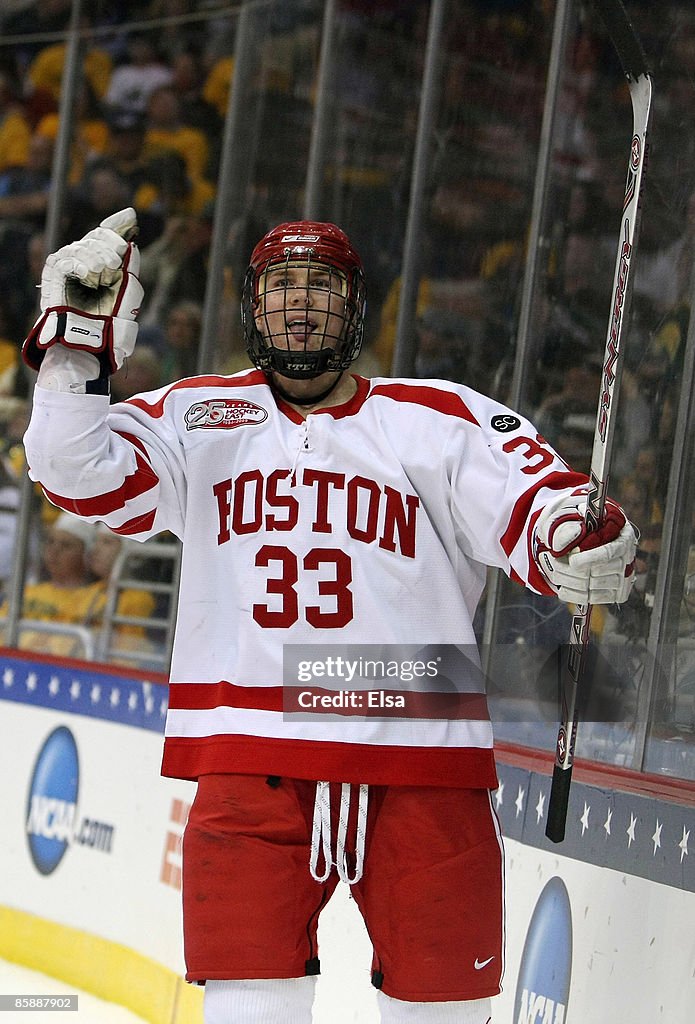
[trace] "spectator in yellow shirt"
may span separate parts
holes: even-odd
[[[14,90],[8,77],[0,71],[0,173],[10,168],[25,166],[27,161],[31,131],[29,123],[18,101]]]
[[[204,180],[207,175],[210,150],[209,143],[203,131],[185,124],[181,117],[181,105],[175,90],[169,86],[163,86],[154,90],[150,96],[147,105],[147,128],[145,138],[146,153],[151,156],[160,151],[174,150],[184,159],[189,178],[193,181]]]
[[[98,579],[88,588],[91,594],[91,603],[88,611],[87,624],[98,629],[103,625],[103,618],[109,595],[108,591],[120,552],[128,542],[113,532],[103,524],[96,524],[92,543],[87,553],[87,564],[92,574]],[[123,588],[118,595],[115,606],[116,616],[148,619],[155,611],[155,598],[147,589]],[[145,625],[131,623],[114,623],[112,646],[116,653],[132,651],[145,653],[152,648]]]
[[[26,586],[23,594],[22,618],[41,622],[79,626],[86,625],[93,599],[93,592],[89,584],[92,580],[86,561],[87,551],[93,540],[93,526],[63,511],[47,529],[42,548],[42,563],[46,578]],[[85,655],[85,645],[75,630],[74,635],[28,628],[20,631],[19,648],[66,656]],[[7,603],[0,606],[0,617],[7,615]]]

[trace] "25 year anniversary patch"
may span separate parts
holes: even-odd
[[[184,418],[187,430],[202,429],[231,429],[246,425],[260,424],[269,417],[266,409],[247,400],[239,399],[221,398],[223,399],[211,399],[194,403],[186,412]]]

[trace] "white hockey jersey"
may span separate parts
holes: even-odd
[[[473,616],[484,586],[487,566],[495,566],[540,594],[552,592],[530,556],[531,529],[544,502],[587,481],[570,470],[525,418],[465,387],[442,381],[356,378],[357,392],[347,403],[302,417],[273,394],[262,371],[251,370],[230,376],[196,376],[110,407],[107,397],[35,390],[33,415],[25,440],[30,473],[56,505],[139,540],[167,530],[183,541],[180,594],[162,767],[164,775],[193,779],[205,773],[242,772],[361,783],[495,787],[493,739],[479,674],[448,669],[447,686],[419,675],[416,711],[383,701],[396,693],[404,703],[410,692],[400,676],[382,679],[375,701],[343,671],[352,653],[354,667],[376,651],[462,651],[474,663]],[[438,712],[435,698],[453,687],[458,700]]]

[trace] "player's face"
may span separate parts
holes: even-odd
[[[342,340],[345,329],[345,301],[346,279],[340,272],[324,264],[291,263],[269,268],[262,276],[259,285],[259,303],[255,318],[257,327],[263,336],[273,347],[293,351],[317,351],[325,347],[335,348]]]

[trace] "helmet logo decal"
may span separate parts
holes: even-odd
[[[283,243],[288,242],[294,243],[319,242],[320,236],[316,235],[300,235],[283,235],[281,240]]]

